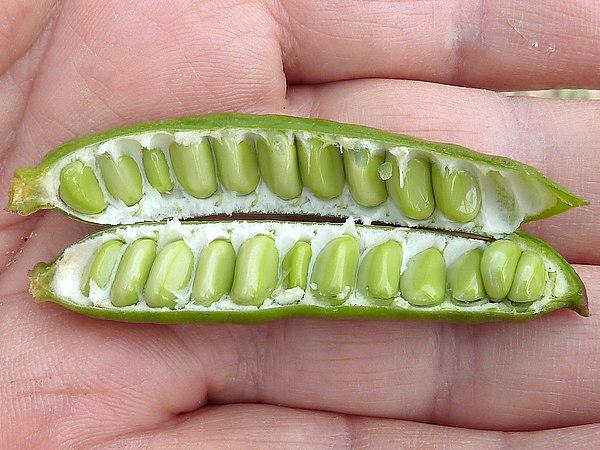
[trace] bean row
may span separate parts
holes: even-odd
[[[244,139],[239,138],[240,133],[221,132],[219,137],[200,137],[193,143],[184,145],[173,141],[166,152],[159,148],[142,148],[138,159],[143,164],[141,169],[132,154],[113,156],[105,152],[96,157],[97,171],[77,158],[64,166],[60,172],[59,195],[64,203],[77,212],[92,215],[100,214],[109,206],[96,175],[98,171],[109,195],[130,207],[142,201],[144,190],[143,173],[148,185],[164,196],[176,189],[175,180],[187,195],[204,200],[216,193],[220,184],[224,190],[243,196],[254,192],[262,179],[267,188],[283,201],[299,198],[305,186],[315,196],[322,200],[331,200],[341,196],[346,184],[354,202],[365,207],[374,207],[382,204],[389,197],[403,215],[412,220],[426,220],[432,215],[436,207],[450,220],[462,223],[471,221],[478,215],[481,205],[481,193],[476,177],[470,172],[458,169],[454,170],[422,157],[411,157],[408,161],[400,163],[398,157],[388,151],[372,151],[365,146],[358,148],[347,148],[338,143],[333,144],[316,137],[291,137],[283,133],[272,133],[268,139],[247,133]]]
[[[498,301],[506,299],[516,303],[529,303],[543,298],[546,290],[546,270],[542,256],[531,250],[522,251],[518,244],[508,238],[496,241],[483,248],[477,247],[462,254],[447,268],[443,253],[435,247],[428,248],[410,257],[403,268],[403,250],[401,242],[389,240],[366,250],[361,258],[357,239],[349,235],[340,236],[327,242],[313,259],[311,243],[298,240],[285,255],[280,266],[279,252],[273,239],[266,235],[256,235],[244,241],[237,252],[227,239],[215,239],[203,248],[196,259],[190,247],[181,239],[170,242],[157,251],[157,240],[145,236],[126,245],[121,239],[111,239],[101,245],[84,275],[82,282],[82,293],[89,297],[92,284],[108,295],[112,304],[119,307],[134,305],[143,298],[148,306],[173,308],[182,301],[208,306],[227,295],[235,304],[260,306],[277,291],[294,289],[309,290],[313,296],[330,305],[341,305],[357,292],[373,304],[389,305],[400,297],[413,306],[421,307],[434,306],[448,299],[460,304],[468,304],[479,301]]]

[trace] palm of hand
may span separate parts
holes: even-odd
[[[190,446],[323,447],[352,444],[357,447],[469,445],[476,448],[510,439],[516,446],[572,444],[574,424],[582,444],[598,440],[600,413],[600,337],[596,318],[581,319],[565,310],[525,324],[454,325],[437,323],[286,320],[254,326],[139,325],[104,322],[85,318],[51,305],[35,305],[27,292],[26,272],[36,261],[52,259],[61,249],[93,229],[51,212],[23,218],[0,212],[0,249],[5,258],[0,275],[0,390],[4,406],[0,412],[2,447],[61,446]],[[218,2],[102,2],[84,8],[82,2],[7,2],[0,19],[10,34],[0,39],[0,94],[4,108],[0,108],[0,199],[5,205],[8,182],[15,167],[36,163],[47,150],[72,137],[132,122],[226,110],[315,116],[364,124],[499,153],[531,163],[591,202],[591,206],[528,228],[560,250],[575,266],[588,288],[592,312],[600,288],[599,251],[594,224],[599,222],[597,179],[599,140],[589,125],[600,113],[600,106],[592,103],[560,103],[505,98],[493,93],[399,79],[414,79],[476,87],[527,89],[532,78],[542,85],[600,83],[595,71],[600,55],[596,47],[583,53],[581,39],[556,25],[568,12],[549,8],[546,16],[515,10],[463,11],[451,2],[430,11],[422,2],[392,3],[347,2],[325,8],[322,2],[230,2]],[[600,8],[590,5],[588,15],[574,18],[582,24],[600,21]],[[548,28],[544,40],[534,38],[536,27]],[[548,431],[502,435],[498,430]],[[477,25],[466,19],[474,15],[482,19]]]

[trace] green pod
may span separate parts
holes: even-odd
[[[338,305],[344,303],[353,291],[355,284],[356,270],[358,265],[359,253],[358,242],[353,236],[341,236],[326,244],[316,257],[311,278],[311,285],[318,297],[326,301],[332,305]]]
[[[340,196],[343,190],[345,182],[343,158],[340,150],[338,146],[323,143],[320,139],[309,139],[308,141],[298,140],[296,144],[298,151],[298,156],[300,172],[303,183],[314,195],[323,200],[330,200]]]
[[[120,200],[128,206],[132,206],[136,204],[141,200],[143,193],[142,180],[140,172],[136,162],[131,156],[125,155],[119,157],[115,160],[111,155],[105,153],[98,156],[97,160],[104,182],[109,193],[116,199]]]
[[[236,259],[235,250],[230,242],[222,239],[216,239],[207,246],[203,248],[199,256],[192,289],[192,301],[199,305],[209,306],[220,299],[230,291],[233,281]]]
[[[376,154],[365,148],[357,149],[344,149],[343,154],[344,169],[349,190],[355,201],[360,205],[368,207],[373,207],[381,204],[387,199],[387,192],[384,180],[380,177],[378,169],[384,161],[385,157],[385,153]]]
[[[358,275],[358,288],[360,292],[368,298],[372,298],[377,302],[383,304],[391,304],[392,300],[398,295],[399,289],[400,275],[402,263],[402,247],[400,243],[390,240],[375,247],[367,253],[360,265]]]
[[[276,134],[268,141],[259,138],[256,143],[256,147],[260,173],[264,182],[271,191],[280,198],[286,200],[292,199],[300,196],[303,188],[298,165],[297,153],[294,140],[283,134]]]
[[[320,120],[281,116],[264,116],[233,114],[218,114],[147,123],[99,133],[69,142],[50,152],[36,168],[18,168],[11,183],[8,210],[27,215],[41,208],[57,208],[78,219],[101,224],[118,224],[162,220],[170,217],[187,218],[226,213],[301,214],[359,218],[366,222],[376,221],[396,225],[409,225],[498,237],[511,233],[523,222],[543,218],[586,203],[542,175],[533,168],[508,159],[484,155],[456,145],[431,142],[369,128]],[[68,195],[61,196],[59,191],[67,192],[69,187],[56,182],[63,167],[71,161],[92,161],[97,158],[99,149],[116,157],[123,156],[138,158],[139,149],[156,140],[163,148],[177,142],[206,149],[204,142],[213,142],[222,189],[217,190],[210,163],[196,170],[194,164],[167,161],[173,174],[185,169],[195,168],[183,177],[184,193],[157,197],[154,192],[144,192],[135,212],[122,207],[117,199],[107,198],[105,203],[96,187],[90,202],[82,196],[70,206]],[[373,158],[384,153],[388,162],[378,168],[380,177],[386,179],[391,201],[367,208],[357,202],[345,188],[346,178],[341,149],[369,149]],[[460,167],[463,175],[441,174],[433,194],[440,210],[427,217],[432,201],[409,200],[405,215],[391,202],[400,203],[388,180],[393,173],[390,155],[395,163],[411,172],[414,158],[429,161],[437,168]],[[291,145],[267,164],[258,162],[253,142],[265,142],[273,147],[281,135],[289,139]],[[368,172],[369,186],[363,186],[359,181],[349,184],[357,198],[363,188],[370,198],[380,190],[381,184],[370,167]],[[302,182],[307,186],[297,197],[293,197],[298,191],[298,176],[291,176],[293,163],[292,139],[296,142],[297,159]],[[414,192],[427,192],[427,183],[423,187],[409,175],[407,186]],[[262,170],[268,189],[260,189],[255,196],[239,197],[256,189]],[[198,192],[184,184],[205,180],[209,187]],[[480,209],[475,220],[471,220],[478,204]],[[123,140],[137,145],[121,145]],[[290,175],[288,185],[283,181]],[[279,169],[282,177],[277,181]]]
[[[561,308],[569,308],[583,315],[589,315],[584,287],[574,271],[555,251],[540,241],[521,233],[514,233],[505,238],[527,255],[531,252],[542,259],[545,279],[542,297],[531,301],[526,286],[538,286],[538,263],[525,260],[513,293],[501,299],[492,299],[487,295],[474,302],[455,301],[443,282],[444,258],[437,248],[453,249],[454,258],[475,248],[488,249],[493,244],[488,241],[450,234],[393,227],[354,225],[355,237],[347,235],[348,224],[268,222],[219,222],[168,224],[144,224],[106,229],[71,246],[52,263],[39,263],[30,273],[30,291],[38,300],[50,300],[68,308],[95,317],[134,322],[256,322],[287,317],[451,320],[457,321],[524,320]],[[231,290],[224,282],[221,296],[206,302],[196,302],[189,287],[179,292],[176,309],[154,308],[137,300],[155,258],[156,240],[147,237],[155,235],[159,242],[193,236],[190,247],[194,255],[201,253],[205,243],[220,235],[219,241],[236,243],[239,247]],[[301,236],[321,250],[310,256],[307,278],[311,289],[286,289],[280,284],[279,273],[283,276],[287,270],[279,267],[280,248],[289,248],[289,241]],[[82,292],[81,282],[102,243],[113,240],[130,242],[118,264],[116,272],[105,287],[89,296]],[[389,249],[388,262],[377,259],[378,245],[389,242],[402,242],[402,253],[412,255],[400,277],[400,294],[381,302],[373,301],[372,291],[365,295],[360,272],[370,268],[363,276],[386,295],[395,290],[398,258],[395,250]],[[374,276],[378,264],[391,275],[381,283]],[[213,275],[225,272],[233,257],[230,249],[226,266],[215,265]],[[304,268],[305,256],[288,258]],[[362,266],[358,267],[359,252],[363,254]],[[209,259],[209,264],[220,259]]]

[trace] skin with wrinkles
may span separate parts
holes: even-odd
[[[527,226],[527,230],[546,241],[572,262],[588,288],[592,317],[584,320],[565,310],[525,324],[488,324],[478,325],[402,322],[287,320],[259,325],[173,326],[111,323],[88,319],[50,304],[35,305],[27,293],[26,270],[39,260],[47,260],[98,227],[74,222],[59,214],[41,213],[25,218],[0,211],[0,399],[0,447],[91,448],[187,447],[324,448],[438,447],[489,448],[589,448],[600,439],[600,328],[597,313],[600,284],[598,231],[600,195],[598,185],[600,138],[596,125],[600,107],[597,103],[507,98],[480,88],[521,89],[600,85],[598,35],[600,5],[596,1],[554,2],[487,1],[365,2],[245,0],[100,2],[4,0],[0,11],[0,203],[6,205],[9,180],[17,166],[34,164],[50,149],[67,140],[96,131],[147,120],[224,111],[290,114],[351,122],[504,155],[530,164],[590,202],[589,206]]]

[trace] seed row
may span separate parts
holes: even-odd
[[[412,306],[434,306],[449,298],[462,305],[482,300],[497,301],[507,299],[516,303],[528,303],[541,299],[546,291],[546,270],[542,256],[531,250],[522,251],[516,243],[508,239],[496,241],[483,248],[477,247],[462,254],[447,268],[443,253],[435,247],[427,248],[410,257],[403,268],[403,251],[401,242],[389,240],[366,250],[361,260],[357,238],[345,235],[332,239],[323,246],[313,260],[311,243],[301,240],[297,241],[286,254],[279,267],[279,252],[273,238],[265,235],[256,235],[242,242],[236,254],[231,242],[225,239],[215,239],[199,251],[196,264],[192,249],[181,239],[170,242],[157,251],[157,240],[148,237],[140,238],[127,245],[119,239],[112,239],[103,243],[95,254],[82,279],[81,290],[85,296],[89,296],[91,283],[107,293],[113,306],[128,306],[136,304],[143,297],[148,306],[174,308],[182,294],[195,304],[209,306],[227,295],[235,304],[260,306],[277,290],[295,289],[310,290],[315,297],[332,306],[342,305],[356,290],[373,304],[390,305],[399,296]]]
[[[187,195],[200,199],[210,198],[217,191],[219,184],[227,191],[243,197],[255,191],[261,179],[270,191],[283,200],[290,200],[300,196],[304,187],[321,200],[330,200],[341,196],[346,183],[352,197],[357,204],[366,207],[375,207],[385,202],[388,196],[405,217],[414,220],[424,220],[430,218],[436,208],[449,219],[461,223],[469,222],[477,216],[481,207],[481,192],[476,177],[469,172],[460,169],[452,170],[422,157],[412,157],[401,168],[397,157],[390,152],[373,152],[366,147],[350,148],[315,137],[290,137],[282,133],[272,133],[267,141],[263,136],[241,139],[238,134],[221,132],[218,137],[204,136],[189,144],[171,143],[167,153],[158,148],[140,148],[141,169],[132,155],[124,154],[114,157],[106,152],[95,157],[98,171],[110,197],[132,206],[140,202],[144,194],[143,174],[150,186],[164,196],[174,191],[175,179]],[[93,215],[102,213],[109,205],[93,169],[76,158],[60,170],[59,196],[66,205],[80,213]]]

